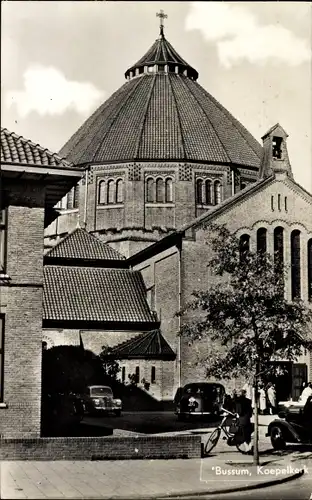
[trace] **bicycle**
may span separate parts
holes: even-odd
[[[252,440],[252,436],[249,442],[245,441],[241,442],[238,438],[238,434],[240,430],[238,423],[239,416],[221,407],[221,411],[225,413],[223,413],[223,418],[221,422],[217,428],[212,432],[208,439],[204,449],[205,455],[208,455],[217,444],[221,435],[222,430],[225,435],[222,439],[227,440],[227,444],[230,446],[234,446],[243,454],[251,454],[253,449]],[[227,430],[227,423],[228,416],[233,416],[232,421]],[[235,430],[231,431],[231,426]]]

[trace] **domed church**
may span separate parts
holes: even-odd
[[[119,89],[93,113],[62,148],[59,155],[75,165],[87,167],[88,174],[81,185],[70,193],[59,205],[62,215],[47,231],[46,245],[55,245],[57,235],[64,236],[76,227],[77,223],[88,231],[97,234],[127,257],[146,247],[168,233],[197,217],[257,180],[262,154],[262,148],[255,138],[213,97],[197,82],[199,73],[181,57],[165,37],[163,21],[165,15],[161,12],[160,35],[145,55],[125,71],[125,84]]]
[[[280,124],[273,125],[262,137],[263,146],[214,98],[197,83],[199,73],[180,56],[165,37],[161,11],[160,35],[146,54],[126,70],[124,85],[96,110],[62,148],[59,154],[74,167],[85,170],[84,178],[62,200],[49,215],[51,221],[45,232],[44,338],[48,346],[83,342],[84,347],[98,354],[102,345],[108,345],[113,356],[120,361],[122,381],[134,373],[138,382],[144,380],[150,383],[150,395],[159,400],[172,400],[177,388],[185,383],[205,379],[205,366],[196,364],[200,357],[209,356],[209,345],[203,341],[192,347],[179,334],[184,318],[177,314],[188,303],[194,290],[206,290],[216,283],[207,266],[211,256],[204,227],[209,222],[226,225],[253,249],[264,249],[271,254],[278,252],[288,271],[285,280],[285,294],[289,300],[300,298],[307,302],[312,302],[312,195],[294,181],[287,149],[287,133]],[[278,399],[297,398],[302,383],[312,379],[312,354],[304,352],[296,364],[280,360],[283,377],[276,383]]]

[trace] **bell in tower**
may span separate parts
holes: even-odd
[[[284,129],[278,124],[276,124],[262,137],[263,143],[263,157],[260,172],[260,178],[265,178],[277,173],[284,173],[292,178],[293,176],[287,149],[287,138],[288,136]]]

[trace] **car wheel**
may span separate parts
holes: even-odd
[[[276,450],[281,450],[285,448],[286,446],[286,442],[284,436],[280,427],[278,426],[273,426],[270,431],[270,435],[272,447]]]

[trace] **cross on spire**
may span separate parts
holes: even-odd
[[[163,36],[164,36],[164,19],[169,17],[168,16],[168,15],[164,13],[165,12],[161,9],[159,13],[156,13],[156,17],[159,17],[160,19],[160,35]]]

